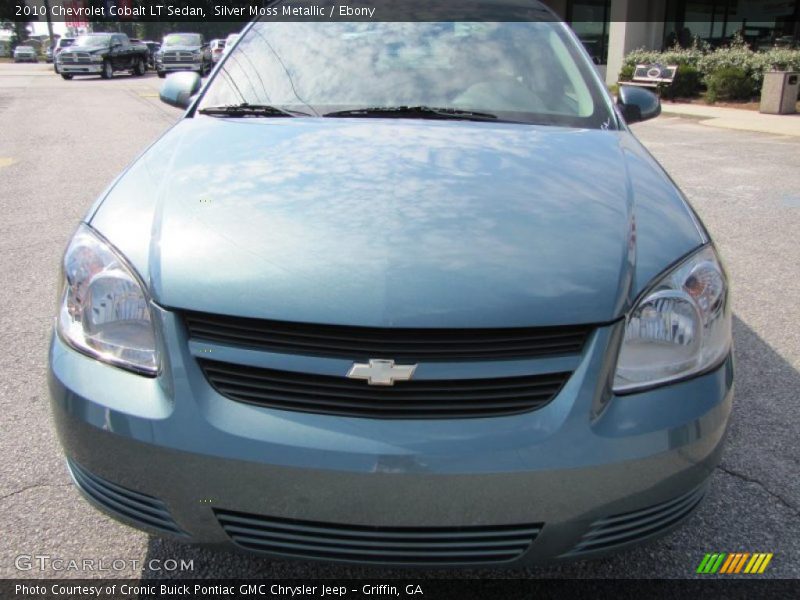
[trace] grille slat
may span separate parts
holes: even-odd
[[[230,377],[262,382],[279,382],[283,385],[317,379],[323,380],[326,389],[341,389],[349,391],[372,393],[369,388],[359,385],[348,379],[319,375],[253,368],[249,371],[242,371],[240,365],[203,360],[207,369],[212,370],[221,377]],[[532,385],[527,377],[511,377],[502,379],[433,380],[414,380],[414,392],[462,391],[507,389],[515,392]],[[537,388],[549,384],[560,385],[563,381],[563,373],[536,375]],[[397,388],[383,391],[395,392]]]
[[[184,318],[190,338],[234,346],[245,346],[270,351],[309,354],[350,359],[381,358],[420,361],[465,359],[482,360],[538,357],[577,354],[581,352],[591,330],[591,326],[576,326],[528,328],[461,329],[387,328],[324,325],[243,318],[187,312]]]
[[[600,532],[594,532],[587,535],[585,547],[590,548],[601,546],[614,545],[645,536],[652,532],[665,528],[677,521],[690,512],[699,502],[700,498],[690,498],[665,512],[659,512],[657,516],[637,521],[626,526]]]
[[[258,516],[252,516],[226,511],[218,511],[225,516],[225,522],[235,527],[237,523],[253,530],[257,529],[298,532],[309,534],[323,534],[327,537],[372,538],[387,540],[396,539],[437,540],[441,539],[450,540],[464,538],[470,539],[475,538],[508,536],[522,536],[531,537],[537,535],[540,529],[540,525],[532,525],[527,528],[515,525],[507,526],[472,526],[467,529],[451,528],[440,529],[403,527],[386,527],[378,528],[366,526],[319,523],[308,521],[297,521],[272,517],[268,519]]]
[[[510,393],[522,397],[529,395],[548,397],[559,390],[560,382],[549,385],[544,385],[533,388],[529,386],[495,391],[491,392],[487,389],[480,389],[469,391],[463,389],[451,390],[455,400],[473,400],[507,399]],[[244,377],[240,379],[230,376],[221,376],[215,371],[214,380],[221,389],[228,383],[232,388],[236,387],[278,394],[293,394],[306,392],[290,384],[274,383],[264,380],[249,379]],[[336,387],[317,389],[316,395],[321,398],[335,399],[340,398],[358,398],[375,401],[380,401],[385,398],[368,389],[356,390],[340,389]],[[416,402],[434,402],[440,398],[440,390],[414,391],[405,394],[399,389],[391,395],[391,401]]]
[[[315,344],[327,339],[332,345],[338,342],[356,344],[367,342],[388,342],[385,338],[386,332],[368,329],[355,335],[347,335],[334,331],[324,332],[329,326],[318,326],[323,330],[324,337],[317,331],[295,331],[288,327],[275,327],[268,329],[262,326],[254,330],[253,326],[219,321],[211,319],[204,323],[193,318],[193,330],[216,334],[221,327],[234,331],[247,338],[252,337],[254,333],[264,333],[274,336],[285,336],[287,340],[296,339],[300,344],[304,338]],[[449,343],[468,344],[503,343],[522,343],[529,342],[528,336],[525,332],[514,335],[514,330],[495,330],[497,334],[493,335],[493,330],[474,330],[480,337],[474,337],[471,329],[448,330]],[[389,342],[396,345],[416,344],[420,345],[442,343],[442,341],[425,334],[427,330],[413,330],[397,329]],[[550,334],[544,333],[538,334],[535,340],[544,342],[548,340],[561,343],[568,343],[580,340],[582,333],[569,334],[565,332],[555,332]],[[441,334],[444,330],[428,330],[433,334]]]
[[[416,527],[372,527],[357,525],[332,524],[262,516],[215,509],[216,516],[228,536],[237,544],[251,550],[305,558],[381,563],[420,564],[464,564],[506,562],[518,559],[529,547],[541,530],[542,524],[496,526],[420,528]]]
[[[412,561],[424,557],[437,559],[442,561],[448,559],[455,561],[459,561],[469,557],[482,560],[493,557],[512,558],[520,553],[519,548],[508,550],[481,549],[473,550],[455,550],[439,548],[434,549],[396,550],[383,548],[378,553],[383,559],[392,559],[406,561]],[[333,553],[342,557],[359,557],[364,556],[373,551],[373,548],[367,548],[351,546],[338,548],[317,544],[304,544],[284,542],[272,539],[266,540],[242,536],[238,538],[241,543],[249,543],[253,545],[263,545],[269,548],[318,553]]]
[[[166,507],[160,500],[128,489],[92,474],[70,459],[67,464],[76,483],[85,494],[111,512],[151,528],[175,534],[184,534],[174,521]]]
[[[470,401],[470,406],[484,406],[488,408],[506,406],[525,406],[532,401],[545,401],[558,390],[554,389],[546,393],[522,395],[516,400],[509,401],[507,395],[494,394],[476,395],[461,395],[446,402],[438,402],[439,398],[434,395],[416,397],[412,395],[402,396],[393,396],[389,398],[370,398],[362,396],[360,399],[369,401],[373,406],[379,406],[387,410],[405,408],[446,408],[455,403]],[[290,402],[295,401],[302,402],[307,396],[307,392],[299,391],[281,391],[266,387],[262,389],[257,389],[218,385],[219,390],[229,394],[240,394],[255,398],[275,399],[277,401]],[[318,391],[313,403],[326,404],[337,406],[363,407],[363,402],[354,402],[360,396],[349,396],[345,394],[337,394],[332,396]]]
[[[362,540],[357,538],[337,536],[330,541],[317,543],[316,545],[358,549],[385,548],[425,551],[429,549],[428,540],[388,541],[383,539],[369,540]],[[480,548],[512,548],[517,547],[521,544],[526,545],[531,541],[529,537],[496,540],[484,539],[476,541],[436,542],[436,550]],[[262,531],[257,535],[250,528],[238,526],[227,526],[226,531],[230,534],[242,534],[256,539],[271,540],[282,540],[288,542],[307,542],[307,536],[266,530]]]
[[[614,516],[594,522],[589,532],[584,535],[580,543],[567,555],[576,555],[593,551],[610,549],[643,539],[668,529],[690,515],[703,499],[706,488],[701,487],[673,500],[641,510]]]
[[[367,405],[343,402],[335,403],[329,403],[302,401],[291,398],[287,399],[237,392],[228,392],[228,394],[235,394],[250,398],[257,401],[262,399],[266,402],[274,402],[275,409],[282,407],[288,410],[300,410],[304,409],[313,412],[336,414],[343,414],[338,411],[370,409],[381,412],[386,417],[394,415],[401,417],[406,416],[411,409],[418,408],[425,412],[426,417],[436,414],[448,415],[455,411],[470,411],[475,417],[482,412],[493,414],[499,414],[509,411],[513,414],[521,411],[529,410],[527,401],[522,401],[515,403],[494,403],[490,405],[470,404],[427,404],[423,406],[406,406],[397,408],[381,406],[378,402]]]
[[[393,386],[369,386],[364,382],[345,378],[274,370],[198,359],[208,381],[217,392],[234,400],[278,409],[368,418],[470,418],[512,415],[539,409],[551,401],[560,392],[570,373],[505,378],[450,381],[413,381],[398,382]]]
[[[477,356],[485,344],[473,342],[438,344],[434,347],[426,348],[422,342],[386,342],[378,346],[370,347],[368,342],[347,341],[334,343],[325,341],[301,342],[292,339],[287,336],[271,335],[266,343],[269,348],[281,347],[296,352],[310,351],[321,353],[342,353],[347,352],[349,357],[380,353],[387,356],[396,357],[414,356],[421,357],[445,355],[449,357]],[[494,353],[502,356],[515,357],[537,356],[543,354],[572,354],[578,339],[574,341],[557,341],[532,344],[521,341],[503,342],[504,348]],[[218,332],[201,328],[194,328],[191,335],[198,339],[230,344],[234,342],[262,346],[263,339],[249,335],[232,333],[222,337]],[[466,347],[470,345],[481,346],[472,350]],[[417,346],[411,355],[412,346]]]

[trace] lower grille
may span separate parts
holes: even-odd
[[[465,527],[376,527],[323,523],[270,517],[216,509],[215,513],[220,524],[234,543],[249,550],[301,558],[378,563],[419,564],[467,564],[509,562],[521,557],[541,531],[543,524]]]
[[[703,499],[706,488],[703,486],[673,500],[641,510],[621,514],[594,522],[589,532],[584,535],[580,543],[566,556],[572,556],[589,552],[610,549],[646,538],[668,529],[690,515]]]
[[[149,528],[173,534],[183,534],[182,530],[176,524],[163,502],[153,497],[122,487],[91,473],[73,461],[68,460],[68,467],[76,483],[83,492],[93,500],[110,512]]]
[[[368,418],[395,418],[410,419],[494,417],[512,415],[539,409],[551,401],[558,394],[570,374],[564,373],[494,379],[448,380],[415,380],[398,382],[393,386],[369,386],[364,382],[346,378],[273,370],[200,359],[199,363],[212,387],[221,394],[234,400],[283,410]]]

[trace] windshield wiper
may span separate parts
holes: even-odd
[[[234,117],[281,117],[312,116],[307,113],[289,110],[269,105],[253,104],[242,103],[244,104],[206,107],[197,111],[204,115]]]
[[[386,107],[358,108],[324,113],[324,117],[358,117],[409,118],[446,119],[473,120],[498,120],[497,116],[493,114],[468,110],[422,106],[390,106]]]

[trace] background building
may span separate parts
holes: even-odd
[[[740,32],[753,49],[763,49],[777,45],[791,47],[800,46],[800,0],[543,0],[563,18],[570,22],[609,83],[615,83],[625,54],[640,47],[660,50],[678,44],[689,46],[696,36],[715,47],[729,42],[735,33]]]

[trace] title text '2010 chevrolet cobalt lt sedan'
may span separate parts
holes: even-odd
[[[396,565],[525,565],[544,560],[594,556],[665,533],[693,512],[719,459],[732,399],[731,321],[727,278],[711,239],[676,187],[624,123],[657,116],[661,105],[648,91],[627,87],[615,106],[572,32],[533,1],[525,9],[543,14],[542,21],[402,22],[255,22],[201,90],[195,74],[173,75],[163,84],[162,99],[188,109],[183,119],[140,156],[99,199],[71,239],[63,260],[63,288],[50,354],[51,405],[74,480],[91,503],[130,525],[197,543],[228,544],[272,556]],[[485,11],[501,10],[504,2],[484,2]]]

